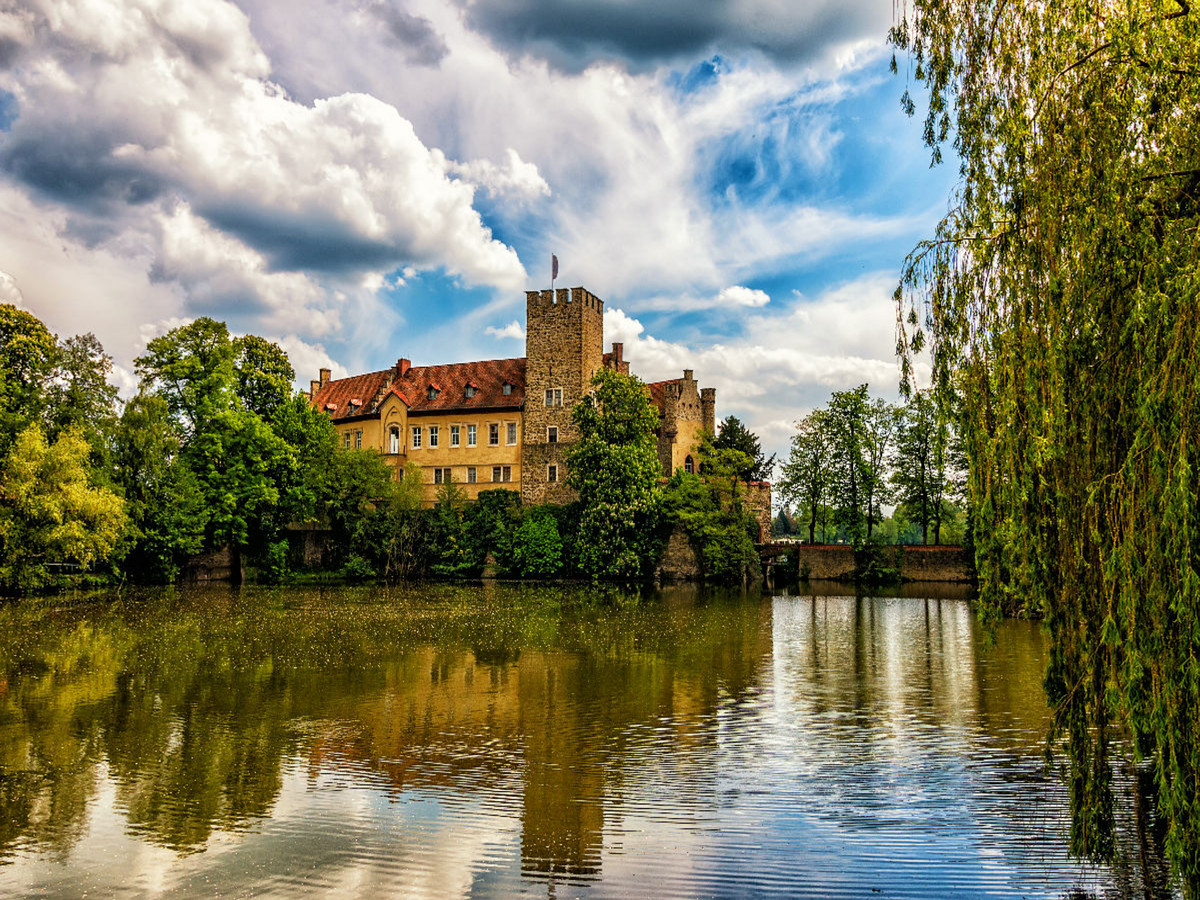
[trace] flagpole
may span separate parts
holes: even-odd
[[[552,254],[552,284],[551,291],[552,301],[555,296],[554,287],[558,272],[558,262],[556,254]]]

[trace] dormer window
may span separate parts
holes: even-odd
[[[468,399],[473,398],[477,391],[477,387],[473,384],[467,384],[464,391],[464,396]]]
[[[436,387],[430,386],[427,391],[427,400],[434,400],[437,398],[439,391]]]
[[[511,395],[513,386],[509,381],[505,381],[502,386],[502,391],[503,395]]]
[[[333,403],[325,403],[325,409],[331,413],[337,410],[337,404]]]

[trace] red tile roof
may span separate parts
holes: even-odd
[[[665,399],[666,389],[668,385],[677,385],[683,379],[677,378],[647,384],[646,386],[649,390],[652,401],[661,413],[665,410]]]
[[[398,376],[396,368],[328,382],[319,389],[312,403],[318,408],[327,411],[336,420],[352,416],[375,415],[384,399],[393,393],[402,399],[413,413],[461,410],[507,408],[520,409],[524,403],[526,358],[514,358],[411,368]],[[362,398],[364,406],[351,408],[348,401],[354,398]],[[467,398],[465,391],[468,383],[476,388],[474,396]],[[431,400],[428,395],[430,387],[438,388],[436,396]],[[505,381],[511,385],[511,392],[505,395],[503,388]],[[337,405],[332,411],[325,408],[330,402]]]

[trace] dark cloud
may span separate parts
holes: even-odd
[[[448,48],[443,38],[434,28],[431,22],[424,17],[412,15],[388,2],[371,7],[371,11],[385,27],[387,42],[402,50],[407,61],[416,65],[435,66],[448,54]]]
[[[637,70],[714,53],[758,52],[780,63],[814,62],[829,46],[862,38],[882,38],[887,25],[888,7],[877,2],[835,3],[830,0],[809,3],[757,4],[727,0],[660,0],[656,3],[625,0],[475,0],[463,8],[470,26],[489,35],[510,54],[541,56],[558,68],[576,72],[599,60],[618,59]]]
[[[328,217],[309,217],[293,212],[241,203],[215,204],[198,201],[195,206],[196,212],[215,227],[233,235],[268,258],[271,271],[353,272],[362,268],[390,267],[400,262],[411,261],[409,252],[393,244],[362,236]]]
[[[164,187],[159,178],[135,163],[126,162],[113,155],[114,138],[101,132],[81,130],[51,134],[33,128],[27,133],[17,134],[0,148],[0,169],[48,197],[72,206],[100,213],[114,204],[141,205],[159,197]]]

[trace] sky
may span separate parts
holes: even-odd
[[[62,337],[92,331],[115,361],[114,378],[126,397],[136,389],[133,361],[152,337],[202,315],[277,341],[288,351],[302,388],[326,365],[338,376],[385,368],[404,356],[421,365],[524,355],[524,290],[550,288],[551,253],[561,262],[556,287],[584,286],[605,300],[605,342],[622,341],[635,374],[650,382],[694,370],[702,386],[717,388],[717,418],[736,415],[782,458],[797,420],[837,391],[868,382],[879,396],[896,397],[894,290],[905,256],[945,215],[955,167],[932,167],[916,120],[900,112],[910,66],[890,74],[890,0],[267,0],[0,0],[0,300],[28,309]]]

